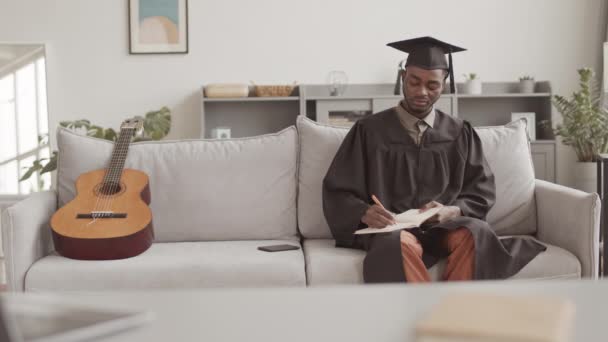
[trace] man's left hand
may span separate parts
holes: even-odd
[[[437,207],[441,208],[435,215],[428,219],[425,223],[442,223],[450,219],[457,217],[462,216],[462,213],[460,208],[456,206],[445,206],[437,201],[433,201],[426,204],[420,208],[420,211],[423,212],[432,208],[436,208]]]

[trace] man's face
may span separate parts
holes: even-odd
[[[426,115],[431,109],[434,104],[439,98],[444,88],[446,71],[441,69],[427,70],[413,66],[409,66],[403,73],[403,90],[406,108],[411,114],[417,115]]]

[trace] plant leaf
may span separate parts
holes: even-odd
[[[19,181],[23,181],[29,179],[33,174],[35,172],[43,168],[39,160],[35,160],[33,163],[19,180]]]
[[[40,174],[42,174],[53,171],[57,168],[57,152],[54,152],[49,161],[41,170]]]
[[[109,128],[104,131],[103,138],[107,140],[114,141],[117,139],[117,134],[115,130],[111,128]]]

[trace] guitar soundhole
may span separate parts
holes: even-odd
[[[111,196],[119,194],[123,192],[125,188],[124,184],[120,183],[112,182],[108,182],[106,183],[102,183],[98,184],[95,188],[95,192],[97,195],[106,196]]]

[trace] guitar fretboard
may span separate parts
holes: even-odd
[[[135,130],[134,128],[122,128],[118,138],[115,142],[110,163],[106,171],[103,182],[104,189],[115,188],[119,185],[127,154],[131,139],[134,136]]]

